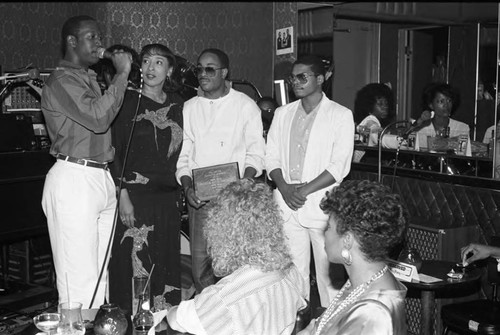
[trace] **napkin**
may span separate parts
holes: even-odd
[[[148,335],[155,335],[155,330],[157,325],[159,325],[166,316],[168,312],[168,310],[166,309],[158,312],[154,312],[153,314],[154,318],[154,326],[148,331]]]

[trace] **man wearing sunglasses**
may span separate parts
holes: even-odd
[[[306,281],[309,280],[310,254],[311,244],[313,250],[318,288],[322,307],[327,307],[337,292],[332,285],[329,276],[329,263],[324,246],[324,233],[328,218],[320,209],[319,204],[326,191],[333,186],[338,186],[349,172],[354,144],[354,124],[352,111],[329,99],[322,91],[322,86],[325,80],[325,69],[320,58],[312,55],[306,55],[294,62],[292,73],[288,79],[298,100],[276,109],[268,135],[265,162],[266,171],[277,186],[273,196],[282,210],[284,221],[284,230],[287,235],[293,259]]]
[[[251,178],[261,176],[264,164],[265,144],[263,136],[263,127],[260,110],[256,103],[245,94],[232,89],[228,80],[229,68],[229,60],[227,55],[219,49],[206,49],[200,54],[195,72],[199,82],[198,94],[184,104],[183,116],[184,124],[184,134],[183,145],[177,165],[176,175],[178,182],[182,185],[188,204],[192,266],[193,277],[197,293],[201,292],[204,288],[215,283],[212,267],[206,248],[206,241],[202,232],[203,224],[207,217],[206,202],[200,200],[194,192],[192,180],[192,169],[234,162],[238,163],[240,178]]]

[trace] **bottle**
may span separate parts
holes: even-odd
[[[105,304],[100,306],[100,308],[96,315],[94,322],[94,335],[124,335],[126,332],[128,324],[125,315],[121,309],[115,304]]]
[[[140,335],[146,335],[150,329],[154,326],[154,318],[153,314],[150,310],[149,301],[142,293],[139,297],[139,302],[137,312],[133,319],[133,323],[135,334]]]

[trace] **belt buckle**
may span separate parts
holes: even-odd
[[[78,164],[82,165],[87,166],[87,160],[83,159],[79,158],[81,159],[77,159],[76,162]]]

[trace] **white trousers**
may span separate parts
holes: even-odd
[[[294,211],[284,223],[284,232],[287,237],[293,261],[297,267],[307,283],[309,283],[311,252],[311,244],[313,252],[318,290],[322,307],[328,307],[329,303],[335,297],[338,292],[332,285],[329,275],[329,263],[325,249],[325,244],[324,229],[305,227],[301,225],[295,212]],[[311,285],[307,285],[309,291]],[[310,292],[307,293],[309,298]]]
[[[42,200],[42,207],[47,218],[48,228],[56,274],[59,303],[70,300],[83,303],[82,308],[98,308],[102,305],[107,294],[107,263],[92,306],[90,304],[94,290],[97,284],[99,273],[103,265],[106,249],[110,238],[115,209],[117,204],[115,186],[109,171],[100,168],[88,167],[61,160],[57,160],[46,176]]]

